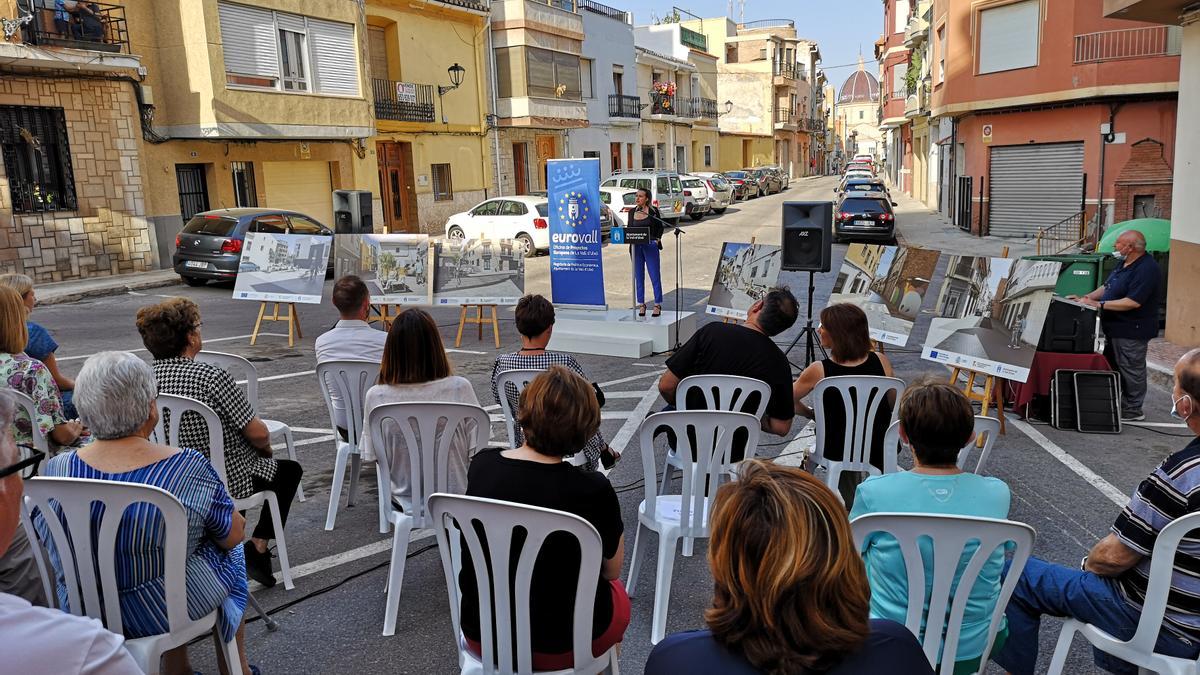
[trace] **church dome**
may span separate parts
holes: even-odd
[[[875,76],[865,70],[860,59],[859,69],[850,76],[841,87],[837,103],[841,104],[874,103],[879,102],[879,83]]]

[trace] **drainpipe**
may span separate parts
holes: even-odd
[[[491,131],[493,138],[493,160],[495,171],[495,183],[497,196],[505,196],[501,177],[499,131],[498,124],[498,103],[497,92],[498,88],[496,64],[492,38],[492,17],[490,5],[485,29],[487,34],[487,46],[491,77],[490,98],[490,109],[489,114],[493,122]]]
[[[1106,148],[1109,143],[1115,140],[1115,134],[1114,127],[1116,114],[1123,104],[1119,103],[1110,104],[1110,113],[1107,132],[1101,134],[1101,151],[1100,155],[1097,228],[1097,242],[1103,235],[1105,227],[1104,189]]]

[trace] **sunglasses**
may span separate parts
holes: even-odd
[[[41,462],[45,457],[45,453],[29,445],[22,444],[18,444],[18,448],[22,449],[28,456],[14,464],[0,470],[0,478],[5,478],[15,473],[30,469],[27,474],[23,474],[23,478],[34,477]]]

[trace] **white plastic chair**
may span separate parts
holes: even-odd
[[[530,382],[546,371],[534,369],[515,369],[503,371],[497,374],[497,392],[499,396],[501,409],[504,415],[510,448],[517,448],[515,413],[507,394],[510,388],[515,388],[518,399],[521,393]],[[581,451],[567,457],[567,462],[576,466],[583,466],[586,462],[585,454]]]
[[[166,615],[170,633],[126,640],[124,646],[145,674],[159,674],[161,656],[166,651],[184,645],[210,631],[217,636],[222,657],[231,673],[241,674],[241,661],[235,641],[224,643],[219,636],[219,609],[193,621],[189,616],[186,583],[188,520],[183,505],[169,492],[150,485],[71,478],[38,478],[25,482],[25,505],[31,511],[39,511],[57,551],[67,592],[70,612],[99,619],[109,631],[121,635],[123,631],[115,562],[117,538],[123,514],[132,504],[145,503],[157,508],[163,521],[163,565]],[[95,513],[100,522],[93,537],[93,502],[103,503],[103,511]]]
[[[184,414],[198,414],[206,424],[209,441],[208,458],[227,490],[229,490],[221,420],[212,409],[200,401],[186,397],[159,393],[157,403],[160,418],[154,432],[161,443],[174,447],[183,447],[178,440]],[[261,506],[265,501],[270,507],[269,513],[273,523],[278,556],[285,589],[290,590],[294,588],[290,567],[283,524],[276,492],[265,489],[243,498],[233,498],[234,508],[241,511]]]
[[[288,452],[289,459],[298,462],[291,427],[281,421],[261,418],[261,410],[258,397],[258,375],[256,367],[248,359],[235,354],[213,351],[200,351],[195,357],[195,361],[213,365],[224,370],[237,380],[245,380],[247,399],[269,431],[270,439],[273,443],[282,440]],[[297,500],[303,503],[306,499],[301,482],[297,487]]]
[[[816,441],[813,458],[815,465],[825,468],[825,483],[841,498],[839,487],[841,473],[845,471],[866,472],[878,476],[882,471],[870,463],[871,445],[875,421],[884,397],[891,393],[898,398],[906,384],[898,378],[877,376],[837,376],[824,378],[818,382],[812,394],[816,433]],[[830,429],[825,417],[825,392],[835,390],[840,394],[844,406],[846,423],[843,433],[843,459],[831,460],[824,457],[824,448]],[[895,420],[898,406],[892,406],[891,420]]]
[[[48,459],[50,454],[49,440],[37,424],[37,406],[31,397],[17,390],[7,389],[8,392],[27,416],[30,422],[33,447],[46,454]],[[23,473],[23,477],[28,477],[32,475],[32,470]],[[26,459],[25,452],[20,459]]]
[[[588,675],[603,672],[618,673],[618,658],[615,646],[598,657],[592,655],[593,610],[602,557],[602,540],[593,526],[582,518],[565,512],[496,500],[448,494],[432,494],[428,500],[428,514],[436,536],[449,595],[452,624],[459,651],[461,673],[533,674],[530,614],[530,598],[535,560],[548,535],[559,532],[569,534],[577,540],[581,556],[572,627],[574,666],[570,669],[551,672]],[[462,591],[458,583],[463,558],[462,539],[475,571],[476,585],[479,590],[481,657],[469,651],[461,631],[460,608]],[[510,555],[518,529],[526,534],[515,569],[510,568]],[[491,577],[488,569],[512,571]],[[484,530],[482,540],[477,528]],[[515,631],[510,617],[515,617]]]
[[[871,534],[884,533],[894,536],[903,555],[910,601],[905,622],[907,629],[921,641],[924,652],[931,665],[942,675],[953,674],[963,619],[970,595],[981,570],[996,549],[1012,546],[1011,565],[998,594],[991,614],[987,640],[980,662],[985,667],[1010,596],[1032,551],[1035,533],[1029,525],[1008,520],[946,515],[902,513],[874,513],[858,517],[851,522],[855,543],[862,552]],[[932,570],[926,571],[921,545],[932,546]],[[931,586],[925,585],[928,571],[932,579]],[[921,630],[923,623],[927,624],[923,636]],[[969,554],[965,549],[975,547]]]
[[[490,416],[479,406],[459,403],[414,402],[383,404],[368,411],[367,426],[381,471],[382,481],[379,489],[388,496],[390,505],[389,520],[393,527],[393,546],[388,579],[383,636],[394,636],[408,547],[412,529],[428,527],[428,514],[425,503],[428,494],[449,492],[449,461],[452,442],[457,435],[464,434],[468,442],[467,457],[471,457],[490,437]],[[398,431],[402,437],[408,461],[411,502],[410,512],[406,512],[391,499],[391,477],[396,455],[401,450],[386,442],[385,425]]]
[[[974,418],[974,431],[977,437],[984,438],[984,444],[973,469],[968,469],[967,465],[970,455],[977,447],[974,439],[961,449],[957,459],[957,465],[959,469],[982,475],[983,469],[998,438],[1000,431],[1000,423],[998,419],[977,414]],[[899,471],[897,458],[901,445],[899,430],[900,423],[898,419],[890,425],[885,436],[884,445],[884,474],[893,473]]]
[[[717,410],[741,412],[752,394],[758,393],[758,404],[753,414],[760,420],[764,417],[770,396],[770,387],[764,382],[757,379],[732,375],[696,375],[683,378],[678,385],[675,399],[680,405],[679,410],[687,410],[688,395],[694,390],[702,394],[705,400],[705,410]],[[675,451],[668,450],[662,479],[660,485],[660,493],[665,493],[673,471],[682,468]]]
[[[631,598],[636,589],[640,564],[639,548],[644,530],[656,532],[659,538],[655,598],[650,641],[656,645],[664,636],[676,545],[683,538],[683,555],[692,556],[694,538],[708,538],[711,503],[722,480],[729,477],[732,440],[735,432],[743,428],[748,435],[745,459],[752,458],[758,443],[761,422],[751,414],[731,411],[671,411],[652,415],[644,420],[638,432],[644,474],[645,498],[639,506],[638,523],[626,585]],[[663,427],[673,430],[677,439],[677,453],[683,474],[680,494],[668,495],[659,493],[654,445],[655,432]]]
[[[318,364],[316,370],[318,384],[330,415],[330,423],[335,435],[334,441],[337,449],[325,530],[334,529],[347,462],[351,464],[350,481],[347,506],[354,506],[361,465],[360,439],[363,435],[364,412],[363,408],[366,392],[377,380],[381,364],[376,361],[330,361]],[[383,535],[389,531],[388,510],[388,498],[383,487],[383,473],[376,463],[378,490],[379,530]],[[347,441],[342,441],[337,435],[338,422],[331,393],[335,387],[344,408]]]
[[[47,566],[45,557],[42,553],[38,544],[39,538],[34,527],[26,504],[23,499],[19,513],[19,518],[29,544],[33,549],[33,554],[48,607],[58,607],[58,598],[51,573]]]
[[[1092,625],[1070,618],[1065,619],[1048,671],[1049,675],[1058,675],[1062,673],[1074,635],[1077,631],[1094,647],[1136,666],[1143,672],[1151,672],[1163,675],[1194,675],[1200,671],[1200,660],[1165,656],[1154,651],[1162,625],[1174,570],[1173,565],[1181,539],[1200,526],[1200,512],[1194,512],[1174,520],[1163,528],[1156,537],[1150,560],[1149,580],[1137,628],[1132,638],[1123,641]]]

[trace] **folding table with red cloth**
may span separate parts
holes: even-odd
[[[1005,399],[1012,405],[1013,410],[1025,416],[1025,409],[1035,396],[1048,396],[1055,371],[1062,369],[1075,370],[1112,370],[1111,366],[1101,353],[1069,353],[1036,351],[1027,381],[1023,383],[1006,380],[1004,384]]]

